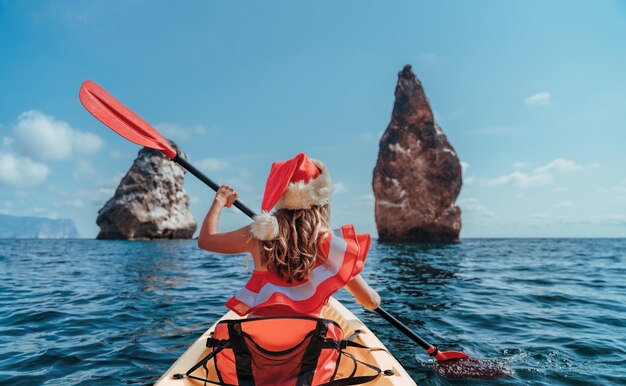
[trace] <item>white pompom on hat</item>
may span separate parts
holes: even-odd
[[[307,209],[317,205],[324,205],[329,203],[332,193],[332,180],[324,165],[319,160],[309,159],[303,152],[291,159],[273,163],[267,180],[261,208],[262,212],[254,218],[254,222],[251,227],[251,232],[254,237],[260,240],[273,240],[278,236],[279,226],[276,217],[269,213],[273,208],[298,209]]]

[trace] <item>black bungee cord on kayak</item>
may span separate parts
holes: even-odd
[[[337,322],[328,319],[303,317],[267,317],[218,321],[214,334],[207,339],[206,345],[211,351],[184,374],[173,374],[175,379],[190,378],[204,383],[224,386],[286,384],[302,385],[341,386],[364,384],[374,381],[381,375],[389,376],[394,374],[392,369],[383,370],[376,366],[360,360],[346,350],[382,350],[365,346],[349,339],[342,339],[343,331]],[[288,324],[292,327],[299,322],[309,325],[314,322],[314,328],[307,332],[304,337],[293,345],[280,350],[269,350],[258,342],[258,335],[267,334],[267,330],[262,327],[268,320],[280,330],[281,325]],[[352,361],[352,371],[342,378],[337,378],[341,358]],[[331,368],[328,362],[319,358],[336,358]],[[203,378],[195,373],[202,368],[204,373]],[[318,368],[321,360],[323,367]]]

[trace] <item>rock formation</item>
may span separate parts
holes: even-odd
[[[97,239],[191,239],[198,225],[189,210],[189,198],[183,187],[184,177],[185,172],[183,168],[171,161],[159,151],[143,147],[139,152],[130,169],[122,179],[113,197],[100,210],[96,223],[101,227]],[[174,143],[169,141],[181,157],[187,158]]]
[[[375,198],[375,216],[380,241],[393,242],[457,242],[461,227],[460,208],[454,204],[462,185],[462,175],[459,159],[442,130],[435,122],[432,110],[420,82],[412,71],[411,66],[407,64],[398,76],[398,81],[395,91],[395,100],[391,121],[380,141],[378,158],[373,175],[373,187]]]

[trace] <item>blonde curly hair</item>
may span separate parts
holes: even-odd
[[[330,215],[329,204],[318,206],[313,206],[307,209],[279,209],[275,211],[274,215],[278,221],[279,228],[278,237],[272,240],[261,241],[261,260],[268,270],[288,283],[305,281],[318,260],[325,262],[325,258],[320,253],[320,243],[329,231],[329,219]]]

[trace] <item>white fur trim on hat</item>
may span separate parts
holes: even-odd
[[[315,164],[321,171],[318,176],[307,183],[301,182],[289,183],[287,188],[277,203],[276,208],[295,209],[307,209],[317,205],[324,205],[329,203],[332,193],[332,178],[321,161],[311,159],[311,162]]]
[[[259,240],[272,240],[277,238],[279,233],[279,228],[278,221],[276,217],[267,212],[262,212],[262,213],[254,217],[254,222],[251,226],[250,230],[252,235]]]

